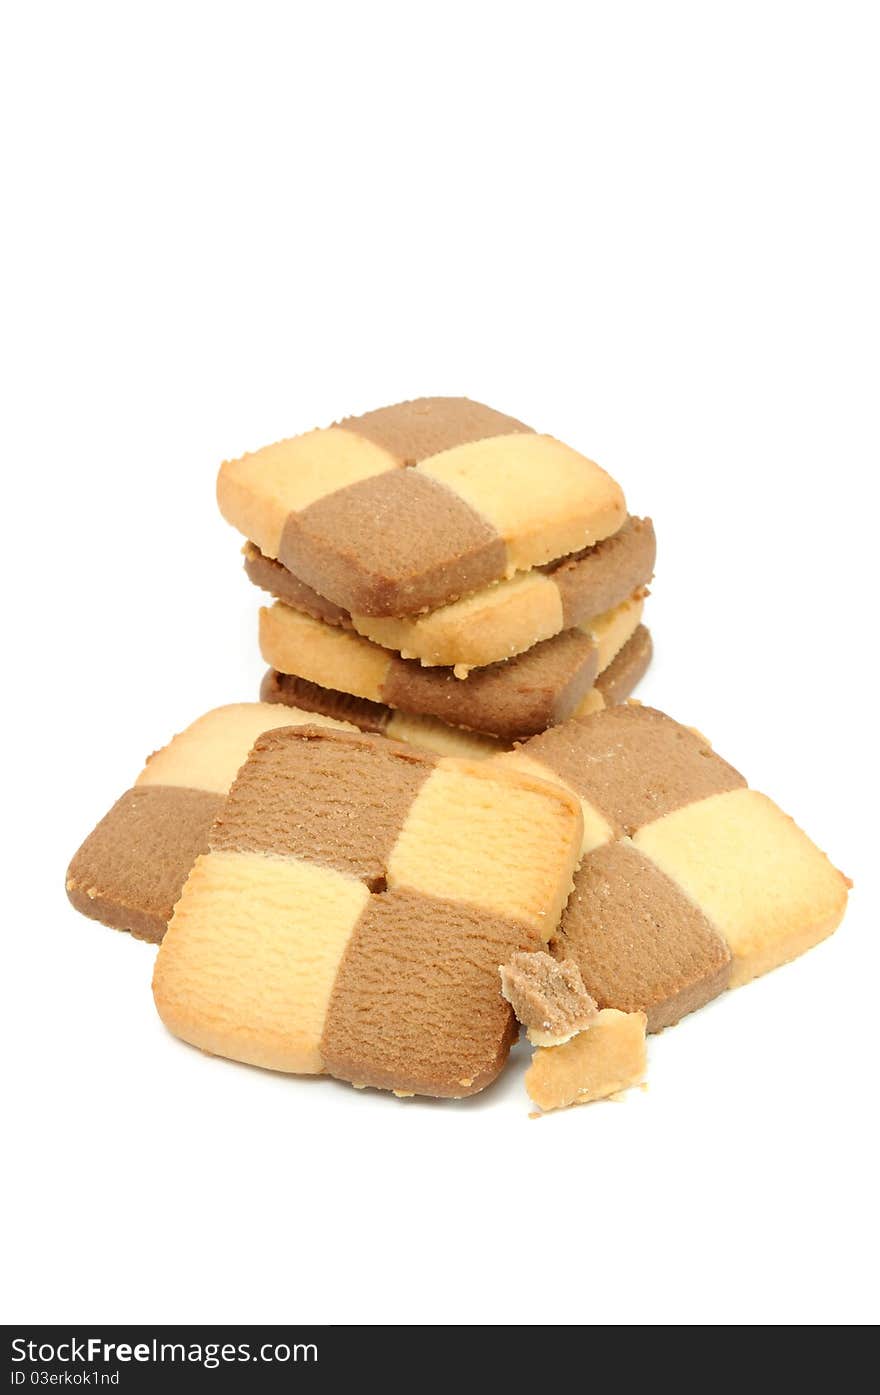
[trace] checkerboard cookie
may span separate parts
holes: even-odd
[[[385,735],[433,752],[475,758],[499,753],[507,748],[501,739],[450,725],[438,719],[401,711],[380,703],[323,687],[296,676],[270,669],[264,677],[260,692],[261,701],[282,703],[353,723],[362,730]],[[574,715],[580,716],[626,700],[648,668],[652,653],[651,633],[640,624],[578,705]]]
[[[276,559],[311,590],[354,615],[400,617],[435,608],[506,577],[589,547],[620,529],[627,515],[622,490],[603,469],[571,448],[489,408],[462,398],[426,398],[375,411],[265,448],[221,466],[217,494],[222,514],[269,559]]]
[[[208,853],[198,859],[180,897],[157,959],[153,988],[158,1011],[170,1031],[208,1052],[284,1072],[331,1074],[352,1083],[440,1097],[469,1095],[489,1083],[501,1069],[514,1034],[513,1015],[499,993],[498,968],[517,949],[538,949],[553,932],[569,892],[583,834],[579,802],[567,791],[490,763],[432,757],[374,735],[295,726],[259,736],[210,834]]]
[[[649,1031],[664,1028],[720,993],[790,960],[833,932],[845,911],[848,883],[790,818],[715,753],[702,736],[653,709],[629,703],[554,728],[495,760],[559,782],[581,799],[585,828],[584,857],[575,879],[575,887],[552,945],[553,953],[579,965],[587,990],[601,1006],[646,1013]]]
[[[533,734],[572,715],[587,697],[598,674],[607,667],[639,626],[643,602],[640,594],[583,626],[568,630],[503,663],[476,670],[462,681],[449,669],[425,668],[349,631],[324,623],[279,602],[260,612],[260,641],[263,658],[274,669],[356,697],[512,741]]]
[[[655,535],[650,519],[628,518],[616,533],[584,551],[541,568],[533,568],[419,616],[398,619],[353,615],[316,593],[275,560],[264,557],[252,543],[245,544],[245,570],[252,581],[288,605],[326,623],[352,628],[375,642],[426,665],[454,667],[458,676],[465,676],[470,669],[505,660],[546,639],[613,609],[651,581],[656,555]]]
[[[79,848],[67,871],[66,888],[71,903],[86,916],[150,942],[161,940],[174,905],[197,856],[207,849],[208,833],[233,780],[258,735],[267,729],[305,722],[345,728],[346,722],[260,702],[225,706],[206,713],[150,758],[132,788],[122,796]]]

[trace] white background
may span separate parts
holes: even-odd
[[[878,443],[877,7],[867,4],[696,3],[186,4],[10,4],[0,36],[4,153],[3,472],[6,501],[3,984],[10,1127],[4,1147],[9,1320],[648,1323],[856,1322],[875,1319],[877,1007],[875,609]],[[795,965],[730,995],[651,1043],[648,1092],[530,1122],[518,1059],[498,1086],[462,1105],[403,1102],[325,1081],[288,1079],[206,1058],[163,1032],[148,992],[154,950],[75,915],[63,895],[64,868],[78,843],[138,772],[146,754],[208,707],[257,696],[256,595],[242,576],[238,537],[218,517],[212,493],[220,459],[371,406],[433,393],[469,394],[562,437],[606,464],[657,526],[660,552],[650,618],[658,659],[639,695],[707,732],[719,751],[794,815],[858,884],[841,932]]]

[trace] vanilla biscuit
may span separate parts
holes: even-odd
[[[514,1034],[513,1015],[498,991],[498,968],[516,949],[537,949],[552,935],[571,886],[582,837],[579,803],[568,792],[489,763],[432,757],[376,735],[294,726],[260,735],[237,779],[184,888],[156,961],[153,994],[167,1028],[205,1051],[281,1071],[331,1074],[356,1084],[442,1097],[469,1095],[489,1083],[502,1067]]]
[[[150,758],[132,788],[123,795],[82,844],[67,871],[66,890],[73,905],[86,916],[153,942],[161,940],[176,900],[197,856],[207,849],[208,833],[234,778],[258,735],[270,728],[306,722],[346,728],[347,722],[263,703],[245,703],[216,708],[201,717]]]
[[[269,559],[277,559],[304,585],[351,613],[367,616],[405,616],[445,604],[513,574],[587,548],[620,529],[627,515],[622,490],[602,468],[569,447],[487,407],[457,398],[427,398],[382,409],[274,445],[221,466],[217,498],[224,516]]]
[[[569,629],[506,662],[472,671],[466,679],[458,679],[452,670],[422,667],[354,633],[324,623],[279,602],[260,613],[261,654],[272,668],[330,689],[510,741],[537,733],[577,712],[600,673],[608,666],[638,628],[643,604],[640,594],[582,626]]]
[[[439,608],[414,617],[386,618],[353,615],[316,593],[275,560],[264,557],[252,543],[245,544],[245,570],[252,581],[288,605],[326,623],[354,629],[367,638],[427,666],[451,666],[459,674],[512,657],[539,642],[611,610],[647,584],[653,575],[656,546],[651,520],[629,517],[619,531],[584,551],[541,568],[522,572]]]
[[[552,951],[579,964],[587,989],[600,1006],[646,1012],[651,1032],[669,1025],[722,991],[788,961],[834,931],[845,910],[849,882],[771,800],[748,787],[743,777],[715,753],[702,735],[645,706],[631,704],[613,707],[552,729],[494,760],[555,781],[578,796],[584,816],[584,855]]]
[[[589,1027],[561,1045],[537,1049],[525,1077],[527,1093],[543,1112],[608,1098],[641,1082],[646,1072],[647,1060],[645,1036],[646,1018],[643,1012],[626,1013],[613,1009],[602,1009]]]

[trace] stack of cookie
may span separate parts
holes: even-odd
[[[521,1021],[536,1051],[525,1084],[541,1110],[602,1098],[642,1079],[646,1033],[666,1028],[723,992],[794,958],[830,934],[843,916],[849,883],[798,827],[689,727],[641,704],[621,705],[648,665],[651,642],[640,615],[655,557],[651,522],[628,515],[620,487],[590,459],[504,415],[462,399],[421,399],[308,433],[222,466],[218,491],[222,513],[244,533],[247,574],[277,599],[262,612],[263,698],[206,712],[153,756],[78,850],[67,872],[67,895],[83,914],[160,944],[153,983],[157,1010],[172,1033],[212,1054],[291,1073],[322,1073],[399,1093],[458,1098],[481,1089],[500,1073]]]
[[[492,409],[460,398],[426,398],[375,411],[283,441],[222,465],[217,488],[221,512],[246,537],[245,564],[249,578],[276,598],[260,617],[260,645],[269,667],[261,697],[346,721],[441,752],[484,754],[628,697],[649,663],[652,643],[640,617],[656,554],[651,520],[629,517],[621,489],[605,471],[575,450]]]

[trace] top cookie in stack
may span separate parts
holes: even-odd
[[[621,488],[602,468],[575,450],[509,416],[463,398],[424,398],[371,412],[273,445],[221,466],[217,497],[224,516],[246,536],[245,565],[250,578],[278,599],[261,613],[261,652],[271,667],[262,695],[408,738],[466,729],[490,745],[528,737],[566,719],[626,698],[650,661],[650,637],[640,623],[646,584],[652,576],[656,544],[650,520],[629,517]]]

